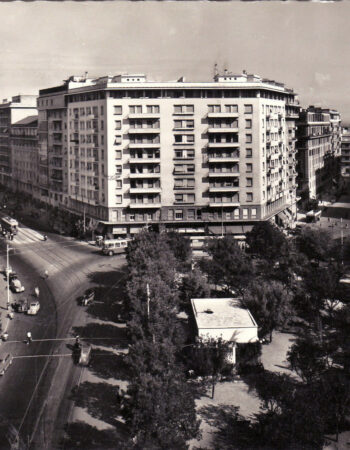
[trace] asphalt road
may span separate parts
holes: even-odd
[[[74,344],[74,334],[72,330],[76,320],[81,321],[81,316],[86,314],[85,309],[78,305],[77,299],[91,283],[91,275],[97,271],[114,269],[123,265],[123,257],[105,257],[94,247],[79,243],[71,239],[50,234],[48,240],[26,245],[11,243],[14,248],[9,262],[19,275],[26,289],[26,297],[34,292],[34,287],[39,285],[41,309],[38,315],[32,317],[17,313],[9,329],[9,342],[3,343],[0,350],[2,355],[9,351],[15,356],[14,362],[0,381],[0,415],[10,422],[20,433],[21,438],[30,448],[47,449],[57,448],[59,434],[57,428],[61,430],[68,416],[70,407],[69,394],[73,386],[79,382],[81,368],[75,365],[72,358],[70,345]],[[23,341],[27,331],[32,331],[33,343],[27,346]],[[7,252],[0,249],[0,257],[4,263]],[[46,268],[49,272],[49,279],[42,279]],[[8,448],[2,445],[0,436],[0,448]],[[23,294],[12,294],[23,298]],[[5,243],[0,243],[3,250]]]

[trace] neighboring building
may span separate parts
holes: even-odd
[[[196,324],[198,337],[204,339],[217,339],[221,338],[225,341],[233,343],[232,363],[236,363],[235,350],[236,344],[240,344],[253,343],[258,341],[258,326],[249,310],[241,307],[238,299],[232,298],[200,298],[198,299],[191,299],[192,308]]]
[[[67,106],[67,146],[64,130],[59,150],[63,150],[63,163],[67,157],[67,186],[65,182],[65,166],[62,177],[62,191],[57,193],[69,209],[99,220],[101,224],[100,232],[114,236],[137,233],[146,225],[155,224],[161,229],[204,229],[208,233],[242,233],[242,227],[263,220],[289,221],[295,214],[296,190],[295,173],[295,123],[299,110],[296,94],[282,84],[244,73],[236,76],[227,73],[215,76],[215,81],[210,83],[168,82],[147,82],[144,75],[107,76],[94,80],[76,79],[80,86],[70,81],[57,88],[41,90],[38,105],[39,111],[40,155],[42,167],[47,159],[46,148],[50,149],[48,119],[59,99],[63,119]],[[54,185],[52,175],[46,191],[51,194]],[[57,173],[56,168],[52,167],[52,173]]]
[[[29,116],[11,125],[11,143],[12,165],[12,186],[15,191],[23,192],[35,198],[40,199],[38,185],[39,178],[38,173],[38,116]]]
[[[0,184],[1,184],[12,189],[12,180],[11,147],[11,128],[12,124],[30,115],[37,115],[36,102],[36,96],[32,95],[19,95],[14,97],[10,100],[4,100],[0,105]]]
[[[340,115],[337,111],[312,106],[302,110],[297,124],[298,184],[300,194],[303,192],[311,198],[314,198],[332,186],[336,185],[338,181],[339,167],[339,162],[341,151],[341,120]]]
[[[61,85],[56,87],[40,90],[38,99],[39,141],[39,181],[41,200],[46,202],[53,206],[68,206],[68,165],[67,116],[67,108],[65,95],[71,88],[85,85],[90,83],[90,80],[85,77],[76,77],[72,76]]]
[[[341,150],[341,174],[345,182],[346,181],[350,181],[350,128],[344,128],[342,129]]]

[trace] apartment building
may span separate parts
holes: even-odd
[[[10,136],[12,167],[12,186],[15,191],[25,193],[36,199],[40,199],[38,184],[39,179],[38,172],[38,116],[29,116],[11,125]]]
[[[245,73],[238,75],[226,73],[216,75],[213,82],[186,83],[183,78],[176,82],[149,82],[143,74],[108,76],[95,79],[72,77],[61,86],[40,90],[38,102],[39,120],[39,173],[41,190],[49,202],[100,221],[100,231],[111,236],[137,233],[146,225],[155,224],[161,229],[215,233],[243,233],[257,221],[270,219],[285,223],[293,219],[296,211],[295,124],[300,109],[295,93],[280,83]]]
[[[346,127],[345,126],[342,130],[341,147],[341,175],[344,181],[350,181],[350,128]]]
[[[12,168],[11,145],[11,125],[30,115],[37,115],[36,104],[36,96],[32,95],[18,95],[9,100],[5,99],[0,105],[0,184],[12,188]]]
[[[341,153],[341,119],[338,111],[311,106],[302,110],[297,124],[298,182],[299,192],[303,192],[311,198],[315,198],[325,190],[337,182],[339,167],[339,161]]]
[[[39,183],[41,200],[53,206],[68,206],[68,164],[67,116],[66,95],[70,89],[91,83],[86,77],[77,77],[71,76],[59,86],[40,90],[38,100],[38,125],[39,147]]]

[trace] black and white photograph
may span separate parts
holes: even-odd
[[[0,2],[0,450],[350,450],[350,2],[288,1],[97,1],[35,1]]]

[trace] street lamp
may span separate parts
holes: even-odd
[[[7,245],[6,253],[7,255],[7,265],[6,269],[7,279],[7,308],[9,311],[10,307],[10,300],[9,277],[10,273],[9,260],[9,251],[13,249],[14,248],[9,247],[8,243]]]

